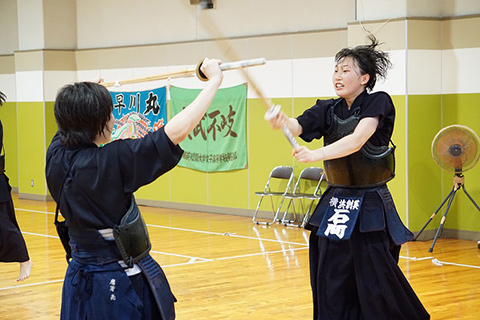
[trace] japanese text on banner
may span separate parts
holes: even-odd
[[[237,170],[247,168],[246,123],[246,104],[247,90],[246,85],[242,84],[231,88],[219,89],[209,108],[199,123],[181,145],[185,152],[179,165],[185,167],[206,172]],[[190,104],[202,90],[195,89],[186,89],[172,86],[170,90],[171,108],[172,117]]]
[[[122,139],[137,138],[143,137],[149,132],[155,131],[166,124],[166,87],[161,87],[155,89],[143,91],[131,92],[110,92],[113,102],[113,114],[115,118],[115,123],[112,135],[112,140]]]

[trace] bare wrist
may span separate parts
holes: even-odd
[[[216,85],[220,86],[223,80],[223,75],[221,72],[220,74],[213,76],[209,79],[209,82],[211,82],[215,84]]]

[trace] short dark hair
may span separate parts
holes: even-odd
[[[4,105],[3,104],[6,100],[6,95],[2,92],[0,90],[0,106]]]
[[[69,146],[90,144],[94,142],[98,134],[102,134],[104,129],[110,118],[113,106],[112,99],[109,92],[104,86],[91,82],[78,82],[73,84],[64,86],[58,93],[54,105],[54,112],[61,140],[65,145]]]
[[[335,56],[335,63],[347,57],[351,57],[356,63],[363,75],[364,74],[369,74],[370,78],[366,85],[366,89],[369,91],[373,89],[378,78],[385,78],[388,70],[392,65],[389,59],[388,53],[380,50],[376,50],[376,48],[379,44],[378,40],[371,33],[368,37],[372,44],[367,45],[360,45],[353,48],[345,48],[340,50]]]

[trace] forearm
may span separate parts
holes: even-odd
[[[347,156],[360,150],[363,145],[362,141],[361,141],[356,137],[352,135],[348,135],[337,141],[336,142],[321,148],[314,150],[315,156],[318,160],[316,161],[321,161],[339,158]]]
[[[312,151],[314,161],[321,161],[339,158],[347,156],[360,150],[363,146],[374,133],[378,125],[378,118],[364,118],[359,123],[353,133],[346,136],[338,140],[333,143],[321,148]]]
[[[166,124],[165,129],[166,134],[175,145],[183,141],[203,117],[211,103],[221,83],[221,79],[211,79],[192,103],[176,115]]]
[[[297,137],[302,134],[303,130],[302,126],[301,126],[296,118],[288,118],[288,119],[286,123],[287,126],[294,137]]]

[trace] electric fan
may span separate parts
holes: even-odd
[[[461,125],[453,125],[444,128],[438,132],[433,141],[431,150],[433,159],[441,168],[449,172],[460,173],[464,172],[474,167],[479,160],[480,154],[480,140],[476,133],[468,127]]]
[[[437,209],[418,233],[415,237],[415,241],[447,201],[448,203],[445,212],[438,228],[429,252],[432,252],[437,239],[443,227],[452,202],[457,191],[461,188],[476,208],[480,211],[480,208],[466,190],[464,183],[464,177],[462,173],[474,167],[480,159],[480,140],[476,133],[468,127],[461,125],[451,125],[439,131],[433,140],[431,150],[433,159],[439,167],[447,171],[454,173],[453,184],[453,188]],[[480,248],[480,241],[477,246]]]

